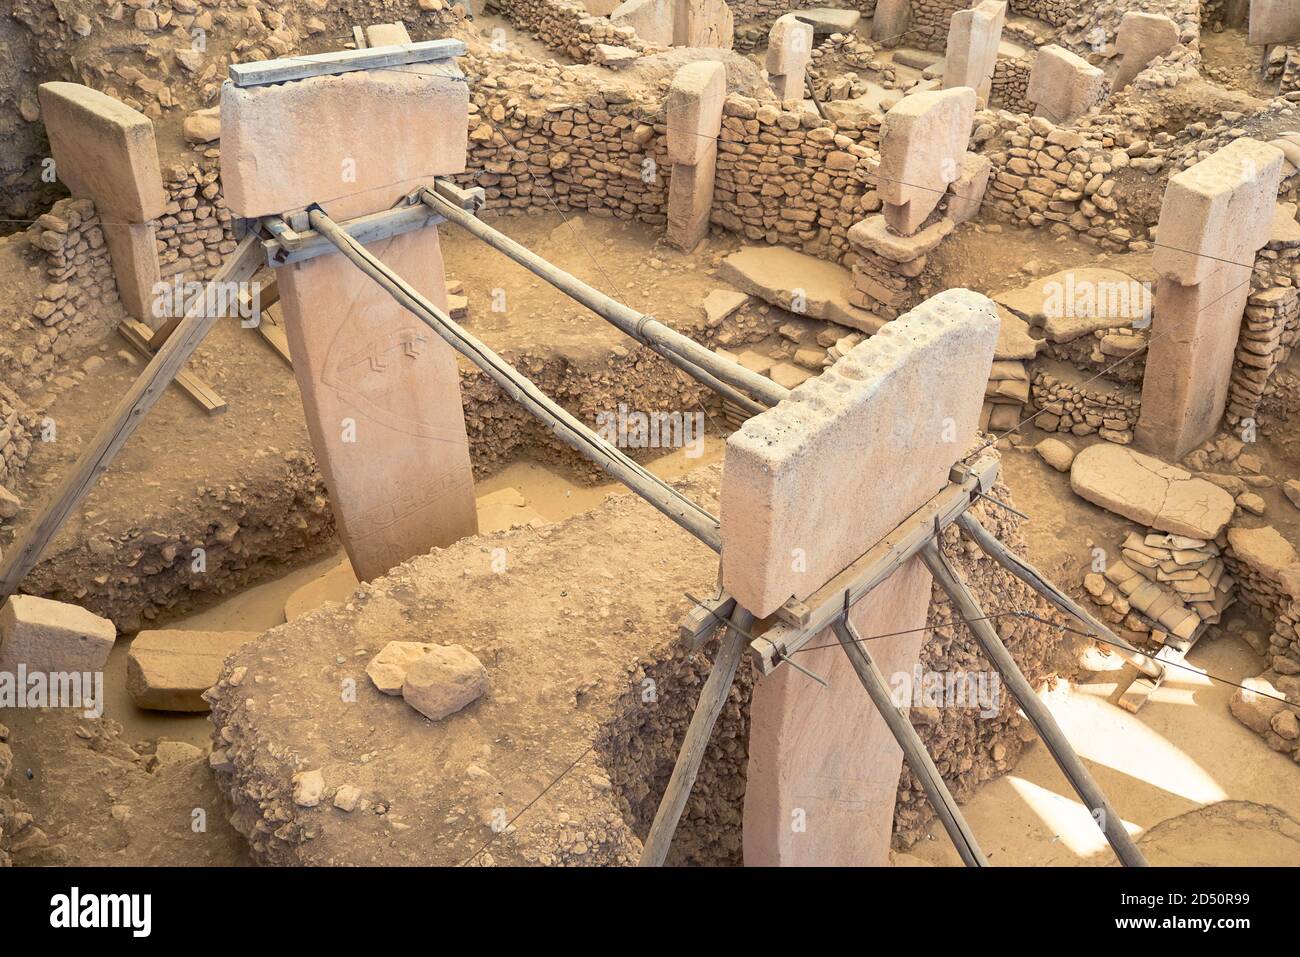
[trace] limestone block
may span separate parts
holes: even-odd
[[[902,751],[860,685],[849,661],[829,629],[810,643],[816,649],[800,655],[800,663],[829,681],[826,689],[787,666],[756,682],[752,697],[743,825],[744,861],[747,866],[887,866]],[[870,641],[870,653],[884,674],[911,673],[916,663],[930,599],[931,577],[919,559],[912,559],[853,608],[849,617],[861,635],[892,635]],[[797,830],[791,826],[800,810],[807,827]]]
[[[676,0],[673,13],[673,32],[672,45],[699,48],[732,49],[734,41],[734,15],[725,0]]]
[[[721,493],[724,587],[759,618],[770,614],[791,597],[807,598],[946,484],[949,467],[965,451],[979,416],[1000,325],[993,302],[970,290],[952,289],[930,299],[859,344],[818,377],[805,382],[775,408],[754,417],[728,439]]]
[[[228,204],[238,216],[275,214],[362,193],[380,192],[369,209],[351,211],[356,215],[388,207],[396,197],[433,176],[464,172],[467,140],[468,87],[460,70],[451,60],[370,71],[361,71],[257,87],[223,86],[221,102],[222,182]]]
[[[408,44],[412,42],[406,27],[401,23],[369,24],[365,29],[367,43],[369,47],[375,47]]]
[[[390,641],[384,647],[367,665],[366,672],[377,689],[386,695],[400,695],[407,671],[416,662],[439,646],[426,642],[400,641]]]
[[[113,219],[140,224],[161,215],[166,204],[152,122],[145,115],[98,91],[76,83],[50,82],[39,86],[38,95],[58,178],[74,196],[91,198],[105,223]]]
[[[206,712],[210,708],[201,695],[217,682],[226,658],[256,636],[257,632],[231,631],[149,630],[139,632],[131,644],[127,661],[127,688],[135,704],[140,708],[165,711]]]
[[[911,0],[878,0],[871,27],[871,38],[886,47],[898,45],[907,33],[911,22]]]
[[[324,256],[277,270],[287,336],[314,450],[328,489],[338,529],[359,580],[368,581],[409,558],[477,532],[473,483],[454,351],[421,322],[376,288],[371,280],[340,256]],[[446,286],[436,226],[370,244],[370,250],[440,308],[447,309]]]
[[[671,46],[674,42],[674,10],[677,0],[627,0],[615,9],[609,16],[610,21],[617,26],[628,26],[633,28],[639,38],[647,43],[662,46]]]
[[[1030,75],[1026,98],[1037,107],[1036,114],[1059,124],[1068,122],[1087,112],[1103,98],[1106,92],[1105,73],[1076,54],[1058,45],[1052,44],[1040,48]]]
[[[784,102],[790,100],[804,100],[806,93],[806,74],[801,72],[797,74],[779,75],[768,75],[769,84],[777,100]]]
[[[1157,233],[1157,247],[1153,254],[1153,266],[1159,274],[1188,286],[1234,264],[1253,265],[1255,253],[1268,242],[1271,232],[1284,155],[1277,148],[1257,140],[1241,137],[1202,161],[1171,177],[1166,188]]]
[[[78,606],[28,595],[13,595],[0,609],[0,673],[17,674],[19,665],[25,665],[28,672],[97,672],[103,669],[116,638],[116,627],[109,621]]]
[[[1249,11],[1249,44],[1263,46],[1278,44],[1289,44],[1300,40],[1300,5],[1293,0],[1250,0]]]
[[[943,89],[966,86],[975,89],[980,102],[987,103],[991,90],[991,85],[1007,9],[1006,0],[984,0],[975,7],[955,12],[952,17],[947,41]]]
[[[1232,266],[1218,271],[1198,285],[1185,286],[1163,277],[1157,284],[1155,313],[1149,344],[1135,441],[1140,447],[1176,462],[1215,434],[1223,417],[1242,318],[1250,291],[1250,268]]]
[[[973,218],[978,214],[988,186],[992,171],[992,163],[988,158],[980,154],[967,152],[963,160],[959,178],[950,187],[951,194],[948,201],[947,215],[955,224],[959,225]]]
[[[112,264],[120,298],[124,309],[131,315],[156,329],[165,317],[159,316],[155,303],[155,285],[162,282],[154,226],[150,224],[137,224],[102,221],[101,226]]]
[[[1173,51],[1179,45],[1179,28],[1171,18],[1161,15],[1130,11],[1124,15],[1119,28],[1116,45],[1120,55],[1120,61],[1111,88],[1116,91],[1123,89],[1152,61]]]
[[[785,14],[775,21],[770,32],[765,64],[768,73],[774,75],[798,75],[801,79],[811,58],[814,31],[812,25],[801,21],[795,14]]]
[[[847,237],[852,245],[861,250],[873,253],[896,263],[909,263],[927,254],[937,247],[955,228],[954,222],[946,217],[910,236],[900,236],[889,231],[884,215],[876,214],[867,217],[852,226],[848,232]]]
[[[716,149],[707,152],[700,162],[692,165],[674,164],[670,182],[667,216],[667,239],[674,247],[686,251],[692,250],[707,236],[716,170]]]
[[[726,91],[726,72],[723,64],[715,61],[701,61],[685,65],[675,73],[666,100],[668,158],[672,164],[697,164],[708,154],[716,152]]]
[[[886,113],[881,129],[880,162],[876,175],[877,190],[883,202],[899,208],[896,213],[886,212],[890,227],[906,236],[914,233],[937,206],[951,183],[958,179],[969,141],[976,105],[976,95],[973,89],[963,87],[949,90],[917,93],[906,97]]]

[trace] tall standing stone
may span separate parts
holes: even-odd
[[[1007,7],[1006,0],[984,0],[975,7],[955,12],[952,17],[947,41],[943,89],[966,86],[975,89],[980,103],[988,103]]]
[[[330,254],[278,269],[286,330],[312,442],[329,491],[340,534],[359,579],[370,580],[408,558],[476,533],[475,501],[455,352],[341,255]],[[229,205],[239,215],[254,216],[291,211],[317,202],[336,222],[383,210],[432,177],[465,170],[468,89],[454,63],[441,62],[325,76],[253,88],[224,87],[222,103],[223,180]],[[428,227],[370,244],[367,248],[443,310],[448,308],[438,230]]]
[[[914,233],[937,207],[951,184],[959,178],[970,137],[976,105],[976,92],[967,86],[949,90],[921,92],[907,96],[887,112],[881,129],[880,162],[877,174],[877,190],[885,205],[884,215],[889,227],[906,236]]]
[[[899,46],[910,32],[912,0],[878,0],[872,21],[871,38],[885,47]]]
[[[862,343],[770,411],[754,417],[728,439],[721,494],[724,588],[759,618],[771,614],[790,597],[807,598],[944,487],[952,464],[965,452],[976,428],[999,329],[996,306],[982,295],[955,288],[932,298]],[[825,688],[786,667],[757,683],[751,707],[750,756],[744,807],[744,860],[749,865],[869,865],[886,863],[902,754],[828,630],[801,661],[830,681]],[[930,597],[930,575],[915,558],[852,609],[851,619],[862,635],[894,634],[871,642],[871,653],[886,673],[911,670],[916,663]]]
[[[1026,97],[1036,108],[1036,115],[1046,118],[1057,124],[1067,123],[1082,115],[1102,100],[1106,93],[1106,81],[1104,72],[1076,54],[1058,45],[1052,44],[1041,48],[1038,52],[1030,77]]]
[[[1253,45],[1268,46],[1278,44],[1288,44],[1300,41],[1300,4],[1293,0],[1250,0],[1249,19],[1249,42]]]
[[[804,100],[806,70],[811,57],[814,34],[813,26],[798,19],[795,14],[785,14],[776,20],[770,32],[765,64],[773,90],[779,100]]]
[[[156,328],[164,318],[153,314],[154,288],[161,278],[154,228],[150,221],[162,215],[166,204],[152,122],[145,115],[99,91],[75,83],[51,82],[39,86],[38,95],[58,177],[74,196],[92,199],[100,217],[123,306],[129,314]]]
[[[1165,193],[1152,262],[1159,278],[1135,442],[1174,462],[1213,435],[1223,417],[1236,345],[1251,283],[1256,253],[1270,240],[1284,155],[1274,146],[1243,137],[1170,179]]]
[[[667,238],[673,246],[690,251],[707,235],[716,167],[717,145],[726,90],[726,73],[724,65],[715,61],[699,61],[682,67],[674,76],[666,101],[668,157],[673,166],[669,186]]]
[[[1167,16],[1129,11],[1123,17],[1117,34],[1117,49],[1120,55],[1120,61],[1112,82],[1112,88],[1116,91],[1123,89],[1156,58],[1167,55],[1177,47],[1179,42],[1179,31],[1176,23]]]

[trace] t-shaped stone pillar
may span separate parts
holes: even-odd
[[[886,113],[881,129],[880,162],[877,173],[877,190],[883,202],[886,222],[896,232],[906,235],[914,233],[937,207],[951,184],[960,177],[976,109],[976,92],[968,86],[949,90],[921,92],[905,97]]]
[[[1153,265],[1159,277],[1136,439],[1137,444],[1175,462],[1214,434],[1223,416],[1241,320],[1251,289],[1251,276],[1257,252],[1269,241],[1273,222],[1284,154],[1274,146],[1243,137],[1169,180],[1159,221]]]
[[[871,38],[886,48],[900,45],[910,31],[912,0],[878,0],[872,21]]]
[[[1112,82],[1112,89],[1119,92],[1156,58],[1167,55],[1177,47],[1179,42],[1179,31],[1176,23],[1167,16],[1135,12],[1129,12],[1124,15],[1118,31],[1117,48],[1120,55],[1120,61]]]
[[[668,158],[673,165],[669,187],[667,239],[677,248],[690,251],[707,235],[716,169],[717,145],[726,90],[726,72],[723,64],[715,61],[698,61],[678,69],[670,86],[666,102]]]
[[[991,85],[1007,8],[1006,0],[984,0],[975,7],[955,12],[951,20],[947,43],[943,89],[967,86],[975,89],[980,103],[987,103],[991,92]]]
[[[1040,49],[1031,72],[1026,98],[1036,106],[1036,114],[1058,124],[1066,123],[1084,114],[1104,97],[1106,90],[1105,74],[1078,55],[1053,43]]]
[[[728,439],[721,491],[724,588],[761,619],[792,598],[807,599],[945,486],[952,464],[967,451],[979,417],[999,329],[996,307],[986,296],[955,288],[933,297],[854,348],[821,376],[807,381],[773,409],[754,417]],[[753,694],[744,813],[744,860],[747,865],[878,865],[886,863],[902,754],[828,628],[799,662],[828,680],[825,688],[788,667],[758,681]],[[930,575],[916,558],[853,607],[849,617],[863,636],[894,635],[871,640],[871,654],[886,675],[915,667],[931,593]]]
[[[160,282],[160,270],[152,220],[163,213],[167,200],[163,187],[152,123],[149,118],[106,94],[79,84],[52,81],[39,86],[38,96],[55,164],[56,174],[74,196],[92,199],[96,207],[112,261],[120,299],[127,312],[156,329],[162,318],[153,314],[154,286]]]
[[[340,534],[359,578],[369,581],[400,562],[477,532],[475,503],[456,356],[449,346],[341,255],[331,253],[277,270],[288,340],[313,445],[329,491]],[[468,89],[455,63],[443,61],[241,88],[225,84],[221,101],[223,178],[228,204],[245,217],[292,212],[316,202],[337,222],[383,210],[435,176],[461,172],[465,169]],[[448,308],[437,228],[429,227],[370,244],[368,248],[440,308]]]
[[[806,69],[811,56],[814,34],[813,26],[800,20],[793,14],[785,14],[776,20],[770,32],[765,64],[773,90],[779,100],[803,100],[805,95],[805,83]]]

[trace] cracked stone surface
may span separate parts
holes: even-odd
[[[1155,529],[1207,540],[1216,538],[1233,515],[1234,503],[1232,496],[1221,488],[1182,469],[1128,448],[1100,442],[1080,452],[1075,458],[1070,475],[1071,487],[1076,494],[1105,509]]]

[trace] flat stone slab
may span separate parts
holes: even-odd
[[[1042,346],[1042,341],[1031,336],[1027,322],[998,303],[998,313],[1000,321],[1000,328],[994,356],[996,360],[1026,360],[1036,358]]]
[[[1157,530],[1208,540],[1215,539],[1231,519],[1235,502],[1229,493],[1208,481],[1194,476],[1182,469],[1126,447],[1100,441],[1076,454],[1070,473],[1071,489],[1083,498],[1114,513]]]
[[[977,423],[999,326],[994,304],[983,295],[956,288],[928,300],[857,345],[822,374],[805,382],[774,408],[752,418],[728,438],[722,490],[723,587],[759,618],[769,615],[792,597],[805,599],[862,554],[945,484],[951,464],[963,453]],[[880,483],[880,474],[898,474],[902,462],[907,463],[905,481]]]
[[[149,710],[187,712],[206,712],[210,708],[201,695],[217,682],[226,658],[257,636],[257,632],[225,632],[167,629],[140,631],[131,643],[127,663],[127,688],[137,707]]]
[[[1022,317],[1033,327],[1042,329],[1047,340],[1056,343],[1066,343],[1099,330],[1128,326],[1150,318],[1152,302],[1150,288],[1127,274],[1113,269],[1088,267],[1064,270],[1039,279],[1022,288],[993,294],[994,301]]]
[[[799,18],[812,24],[815,35],[824,35],[852,32],[861,19],[861,13],[856,10],[829,8],[807,8],[794,11]]]
[[[25,665],[28,672],[97,672],[103,669],[116,638],[116,629],[113,623],[79,606],[28,595],[13,595],[0,608],[0,672],[17,675],[20,665]]]
[[[1232,527],[1228,532],[1228,544],[1235,557],[1257,572],[1274,581],[1280,582],[1297,574],[1296,564],[1300,560],[1294,548],[1273,526],[1266,525],[1256,528]]]
[[[852,286],[852,272],[836,264],[781,246],[749,246],[723,259],[719,268],[719,277],[749,294],[797,314],[828,321],[874,333],[885,321],[848,303],[848,293]]]
[[[875,213],[852,226],[847,235],[849,241],[859,248],[876,254],[894,262],[907,263],[931,252],[955,229],[955,223],[946,217],[910,236],[904,236],[890,230],[883,215]]]

